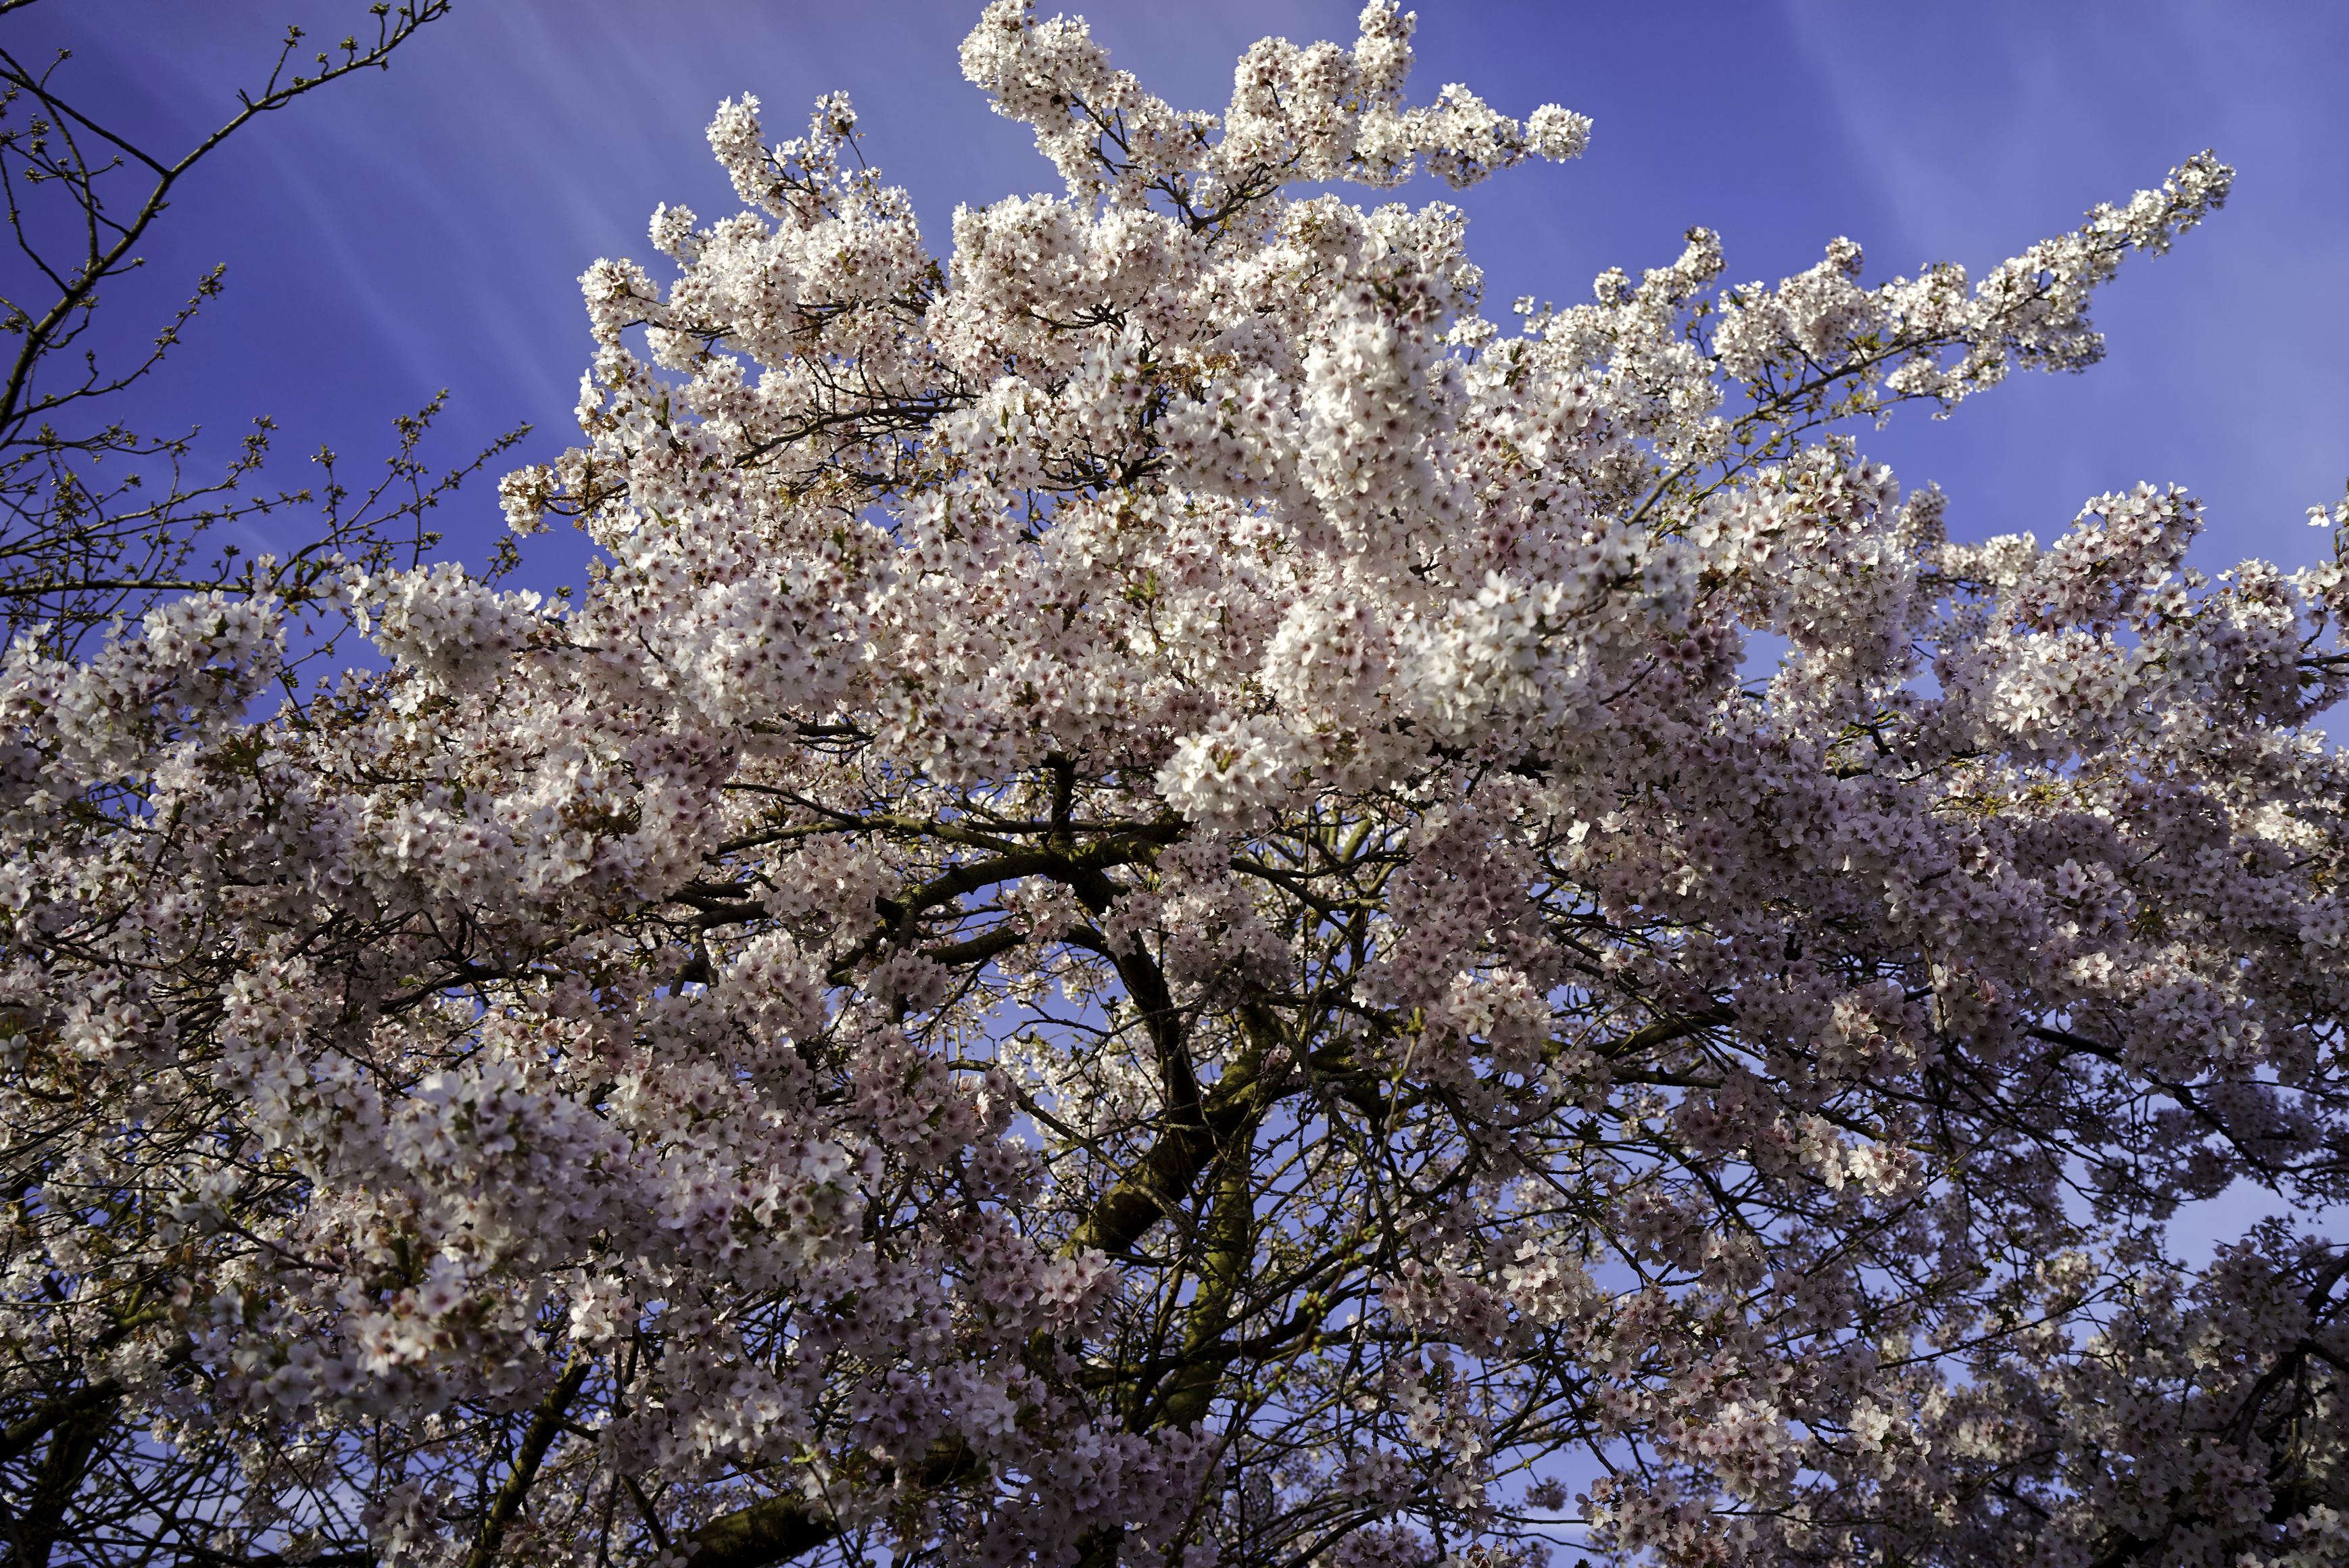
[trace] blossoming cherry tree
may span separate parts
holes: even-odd
[[[417,1564],[855,1562],[1531,1566],[1548,1548],[1671,1564],[2319,1564],[2349,1561],[2343,1249],[2280,1220],[2189,1270],[2165,1256],[2164,1221],[2240,1181],[2309,1210],[2344,1197],[2344,769],[2311,718],[2344,692],[2344,567],[2189,569],[2199,511],[2178,490],[2101,495],[2052,531],[1951,543],[1937,490],[1904,488],[1847,433],[1917,404],[1941,414],[2013,371],[2092,363],[2091,292],[2222,201],[2230,172],[2209,155],[1973,281],[1951,265],[1868,286],[1850,242],[1780,284],[1726,284],[1714,235],[1576,305],[1489,321],[1454,208],[1350,205],[1327,188],[1483,178],[1582,150],[1588,122],[1553,107],[1511,120],[1458,85],[1409,107],[1410,17],[1373,0],[1353,46],[1256,44],[1221,114],[1176,111],[1111,64],[1082,26],[995,0],[962,45],[965,72],[1059,169],[1066,193],[959,209],[944,262],[861,157],[844,98],[776,145],[745,98],[709,129],[743,212],[654,214],[667,275],[602,261],[584,279],[596,346],[575,450],[505,483],[514,528],[574,519],[605,552],[590,592],[559,610],[443,567],[350,577],[347,599],[391,666],[261,719],[250,704],[287,645],[270,600],[187,599],[78,664],[16,652],[5,687],[6,1500],[86,1562]]]

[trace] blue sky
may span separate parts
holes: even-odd
[[[1858,239],[1878,278],[1946,258],[1978,271],[2210,146],[2241,170],[2230,206],[2163,260],[2131,266],[2099,307],[2111,355],[2085,376],[2020,378],[1940,424],[1917,417],[1860,439],[1911,483],[1941,482],[1961,535],[2058,531],[2088,496],[2143,480],[2183,482],[2210,502],[2206,569],[2253,553],[2300,565],[2321,545],[2302,510],[2341,498],[2349,457],[2349,110],[2337,74],[2349,55],[2349,8],[2327,0],[1988,0],[1961,6],[1838,0],[1641,5],[1422,0],[1413,98],[1462,80],[1511,114],[1556,100],[1598,121],[1583,160],[1514,172],[1461,198],[1496,316],[1516,294],[1579,301],[1600,269],[1668,262],[1692,222],[1722,231],[1733,278],[1775,278],[1813,263],[1832,235]],[[372,464],[391,416],[447,385],[446,455],[522,419],[539,427],[523,459],[560,449],[588,346],[574,279],[599,255],[652,256],[644,224],[657,202],[684,201],[708,220],[734,206],[700,134],[720,97],[756,92],[774,135],[797,134],[815,94],[844,88],[862,112],[868,158],[909,190],[936,247],[956,205],[1057,187],[1022,129],[996,117],[959,76],[954,50],[978,7],[968,0],[890,0],[844,7],[787,0],[464,0],[378,75],[344,84],[244,132],[165,216],[142,277],[107,307],[131,341],[211,263],[228,263],[228,290],[136,407],[151,424],[202,422],[222,445],[255,412],[276,418],[289,459],[322,440]],[[168,147],[221,115],[234,84],[256,80],[288,18],[328,42],[365,19],[363,5],[285,0],[52,0],[0,26],[20,60],[62,43],[77,53],[60,81],[88,104]],[[1117,61],[1181,107],[1220,108],[1235,55],[1263,33],[1350,40],[1354,6],[1339,0],[1104,0],[1083,9]],[[446,553],[479,564],[498,523],[486,483],[445,514]],[[552,538],[526,574],[543,584],[576,576],[577,546]]]

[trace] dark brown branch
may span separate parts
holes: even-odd
[[[0,1433],[0,1463],[6,1463],[31,1450],[50,1431],[85,1411],[113,1402],[121,1393],[121,1385],[109,1377],[51,1399]]]
[[[564,1414],[585,1383],[591,1365],[584,1358],[575,1361],[560,1376],[555,1386],[538,1408],[512,1468],[479,1531],[464,1568],[492,1568],[505,1532],[524,1504],[545,1456],[564,1427]]]
[[[692,1568],[759,1568],[795,1557],[828,1543],[842,1532],[837,1522],[798,1497],[775,1497],[715,1519],[688,1537],[694,1547],[689,1559]],[[956,1436],[935,1442],[913,1476],[916,1485],[927,1491],[942,1488],[980,1473],[980,1461],[966,1441]],[[877,1479],[885,1482],[895,1480],[895,1466],[885,1466]]]

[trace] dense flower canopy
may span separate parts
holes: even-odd
[[[2094,362],[2093,289],[2220,204],[2231,172],[2209,155],[1972,282],[1951,265],[1869,287],[1849,241],[1780,284],[1727,284],[1715,236],[1580,304],[1489,321],[1456,209],[1352,206],[1327,188],[1485,176],[1582,150],[1589,123],[1553,106],[1511,120],[1458,85],[1407,108],[1411,17],[1372,0],[1353,46],[1257,44],[1221,115],[1176,111],[1110,64],[1081,25],[994,0],[962,46],[967,76],[1035,134],[1067,192],[960,210],[942,263],[830,98],[800,139],[771,144],[751,98],[721,105],[709,137],[746,211],[652,217],[674,278],[602,261],[584,279],[597,351],[578,409],[585,444],[503,486],[515,530],[574,518],[606,557],[575,605],[509,593],[455,567],[350,573],[346,601],[391,665],[255,717],[290,645],[291,613],[264,593],[178,600],[78,663],[20,643],[5,669],[6,1291],[0,1301],[9,1508],[88,1562],[783,1563],[1537,1563],[1547,1547],[1678,1563],[2323,1564],[2349,1560],[2343,1249],[2281,1221],[2194,1271],[2167,1261],[2162,1222],[2242,1180],[2310,1212],[2344,1198],[2344,766],[2309,719],[2349,688],[2334,633],[2349,568],[2189,570],[2198,506],[2178,490],[2099,496],[2051,532],[1951,543],[1938,491],[1903,488],[1855,438],[1906,403],[1941,414],[2013,371]]]

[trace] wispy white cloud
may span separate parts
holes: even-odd
[[[2102,200],[2118,201],[2193,150],[2212,146],[2242,171],[2232,201],[2169,258],[2126,274],[2099,310],[2112,356],[2080,382],[2010,387],[1953,428],[1954,490],[1980,497],[1981,531],[2053,524],[2092,491],[2139,478],[2187,483],[2212,503],[2206,564],[2255,552],[2296,563],[2315,547],[2299,525],[2302,508],[2334,494],[2349,467],[2349,308],[2337,291],[2349,257],[2349,212],[2341,202],[2349,119],[2332,78],[2349,50],[2349,15],[2337,6],[2173,0],[2052,5],[2002,0],[1960,7],[1871,6],[1843,0],[1785,0],[1779,9],[1892,232],[1894,265],[1951,258],[1980,269]]]
[[[2212,144],[2244,170],[2234,203],[2170,258],[2123,277],[2102,311],[2114,357],[2083,380],[2020,380],[1943,427],[1909,420],[1866,440],[1912,479],[1940,479],[1974,531],[2056,528],[2089,493],[2141,478],[2189,482],[2212,500],[2218,553],[2307,554],[2299,508],[2337,495],[2349,459],[2349,311],[2336,293],[2349,261],[2349,207],[2341,202],[2349,112],[2331,77],[2349,50],[2349,10],[2313,0],[1985,0],[1961,7],[1787,0],[1777,5],[1619,6],[1580,0],[1422,0],[1420,94],[1463,79],[1513,113],[1555,99],[1599,118],[1591,154],[1569,168],[1529,170],[1463,198],[1495,297],[1580,298],[1600,266],[1660,264],[1692,222],[1722,229],[1736,276],[1772,275],[1808,264],[1833,233],[1858,236],[1887,272],[1942,256],[1980,266],[2154,179],[2185,153]],[[229,260],[233,291],[164,387],[226,438],[246,411],[276,410],[294,445],[321,438],[365,451],[388,415],[444,383],[454,387],[450,446],[529,418],[539,455],[562,445],[586,347],[574,280],[598,255],[647,253],[643,223],[658,201],[731,211],[700,131],[719,98],[757,92],[777,134],[792,134],[817,93],[847,89],[864,112],[869,156],[909,189],[936,246],[956,205],[1055,185],[1020,128],[995,117],[959,76],[954,48],[978,9],[973,0],[907,0],[851,8],[803,0],[507,0],[466,6],[418,38],[387,74],[348,83],[262,126],[167,218],[171,263]],[[19,36],[71,42],[116,110],[170,142],[217,113],[268,48],[283,10],[257,0],[117,0],[103,9],[33,7]],[[1228,92],[1232,58],[1257,35],[1350,37],[1355,0],[1199,0],[1181,7],[1110,0],[1082,6],[1121,65],[1185,106],[1215,108]],[[454,539],[495,528],[486,495],[449,517]],[[364,11],[320,2],[304,20],[322,38]]]

